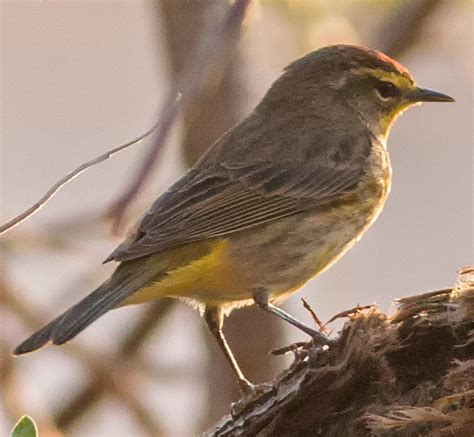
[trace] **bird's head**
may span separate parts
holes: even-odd
[[[417,86],[407,69],[396,61],[378,51],[361,47],[346,45],[336,45],[322,48],[307,55],[290,64],[268,92],[264,100],[273,105],[282,106],[299,111],[309,111],[323,117],[329,117],[334,121],[340,118],[342,128],[344,120],[350,112],[356,113],[372,132],[385,138],[390,127],[397,116],[410,106],[423,102],[451,102],[455,100],[444,94]]]

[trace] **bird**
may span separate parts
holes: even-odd
[[[280,302],[332,265],[356,244],[382,211],[391,187],[392,171],[386,144],[393,121],[408,107],[424,102],[453,102],[453,98],[441,93],[419,87],[404,66],[380,52],[369,48],[347,45],[334,45],[318,49],[293,62],[286,67],[251,113],[214,143],[198,162],[152,204],[127,237],[104,261],[119,263],[112,275],[89,295],[32,335],[15,349],[14,354],[21,355],[51,343],[58,345],[68,342],[109,310],[168,297],[181,300],[198,309],[233,370],[243,395],[253,393],[256,388],[243,374],[223,333],[224,318],[234,309],[254,304],[293,325],[312,337],[317,344],[328,344],[330,340],[320,332],[302,323],[278,306]]]

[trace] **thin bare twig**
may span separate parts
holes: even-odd
[[[370,305],[366,305],[362,306],[358,305],[355,307],[338,313],[333,316],[324,324],[325,326],[340,318],[350,317],[356,314],[360,313],[364,310],[371,310],[375,308],[376,306],[372,304]]]
[[[300,298],[303,303],[304,308],[308,311],[312,317],[314,321],[318,326],[321,332],[328,334],[330,331],[317,315],[316,313],[306,300],[304,298]]]
[[[297,350],[307,345],[307,342],[296,342],[287,346],[272,350],[270,353],[271,355],[275,355],[275,356],[279,355],[283,355],[289,352],[297,353],[296,352]]]
[[[191,51],[192,55],[190,60],[168,95],[164,111],[161,115],[156,140],[141,164],[133,181],[127,189],[112,205],[108,214],[113,220],[112,232],[117,233],[122,229],[125,216],[129,206],[140,192],[148,180],[155,166],[157,159],[172,125],[177,115],[178,105],[171,111],[170,102],[174,101],[178,93],[182,94],[181,105],[197,94],[205,82],[205,78],[216,64],[225,64],[228,60],[228,46],[230,42],[237,34],[251,0],[235,0],[224,21],[220,32],[203,32],[195,49]]]
[[[114,148],[95,158],[84,163],[70,172],[56,183],[35,203],[23,212],[10,220],[4,224],[0,226],[0,235],[15,227],[40,210],[55,194],[55,193],[72,180],[88,169],[108,159],[117,153],[140,142],[149,136],[159,127],[159,123],[157,123],[145,132],[134,139],[126,143]]]
[[[113,204],[108,211],[106,215],[113,219],[112,228],[112,233],[115,235],[119,234],[122,227],[123,221],[126,211],[133,200],[141,190],[147,180],[151,174],[160,152],[177,115],[181,100],[181,94],[173,92],[167,99],[161,116],[157,126],[157,136],[153,146],[143,161],[132,183],[120,197]]]

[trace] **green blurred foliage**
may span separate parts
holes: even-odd
[[[20,418],[13,428],[11,433],[11,437],[38,437],[39,435],[37,426],[35,422],[29,416],[25,415]]]

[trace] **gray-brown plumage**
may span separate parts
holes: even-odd
[[[391,169],[385,143],[391,123],[403,109],[418,101],[451,101],[447,96],[417,88],[406,69],[380,53],[364,48],[348,46],[333,46],[318,50],[290,64],[250,115],[216,142],[196,165],[154,203],[138,224],[134,232],[105,260],[121,262],[112,277],[91,294],[20,345],[14,353],[21,354],[40,347],[50,340],[56,345],[66,342],[107,311],[121,305],[144,302],[166,296],[182,299],[200,308],[210,329],[236,372],[242,390],[249,391],[252,387],[238,367],[221,331],[224,313],[236,307],[254,303],[284,319],[323,342],[326,338],[296,320],[273,304],[331,265],[356,242],[381,211],[390,187]]]

